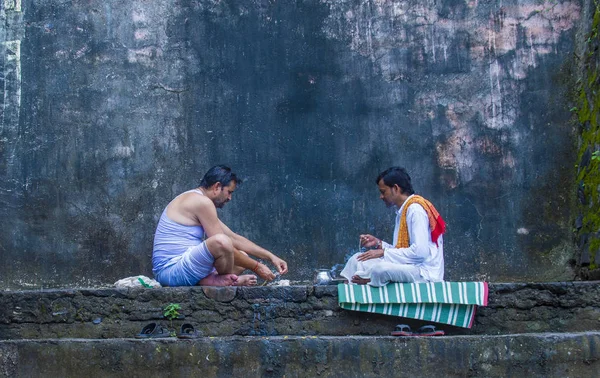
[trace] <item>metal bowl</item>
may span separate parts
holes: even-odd
[[[332,277],[329,269],[316,269],[313,281],[314,285],[328,285],[332,283],[333,279]]]

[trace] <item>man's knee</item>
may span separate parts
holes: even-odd
[[[219,255],[224,254],[233,254],[233,244],[231,240],[227,235],[223,234],[216,234],[206,240],[207,247],[211,253],[218,253]]]
[[[388,268],[385,263],[381,262],[373,265],[371,269],[372,274],[379,275],[388,273]]]
[[[395,282],[417,282],[420,276],[419,269],[414,266],[403,264],[388,264],[385,266],[380,266],[381,272],[380,271],[381,276],[388,280]]]

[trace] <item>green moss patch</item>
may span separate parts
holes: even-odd
[[[579,81],[577,107],[573,109],[580,124],[581,135],[578,159],[580,169],[578,175],[578,181],[583,191],[585,203],[580,204],[580,212],[583,216],[582,226],[578,231],[579,236],[587,233],[590,256],[590,270],[599,268],[595,262],[595,256],[600,248],[600,129],[598,123],[598,116],[600,112],[600,83],[598,74],[600,41],[599,37],[600,15],[600,8],[597,1],[592,24],[592,29],[587,36],[584,54],[581,58],[583,62],[583,75]]]

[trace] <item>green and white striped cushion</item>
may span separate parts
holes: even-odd
[[[339,307],[349,310],[368,312],[423,320],[447,324],[467,328],[472,326],[477,305],[482,306],[487,305],[488,295],[488,287],[486,282],[438,282],[434,283],[391,283],[382,287],[375,287],[364,285],[338,284]]]

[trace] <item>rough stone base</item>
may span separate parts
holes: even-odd
[[[0,342],[0,374],[12,377],[81,377],[83,372],[90,377],[155,377],[178,376],[227,377],[464,377],[505,377],[514,376],[541,377],[595,377],[600,369],[600,332],[571,334],[536,334],[492,336],[416,337],[406,338],[382,337],[250,337],[204,338],[193,340],[146,340],[124,339],[100,340],[25,340]]]
[[[0,292],[0,339],[79,338],[118,338],[135,336],[148,322],[161,322],[176,331],[183,323],[191,323],[205,336],[223,336],[328,335],[332,336],[355,335],[388,335],[397,323],[405,323],[417,327],[423,323],[402,318],[343,310],[338,307],[337,287],[291,286],[287,287],[211,288],[204,287],[118,290],[114,289],[93,289],[9,292]],[[506,284],[490,284],[489,305],[478,309],[473,329],[466,329],[441,325],[449,335],[470,334],[502,334],[536,332],[578,332],[600,330],[600,285],[596,282],[570,282],[566,283]],[[163,308],[170,303],[179,303],[181,316],[171,323],[163,318]]]

